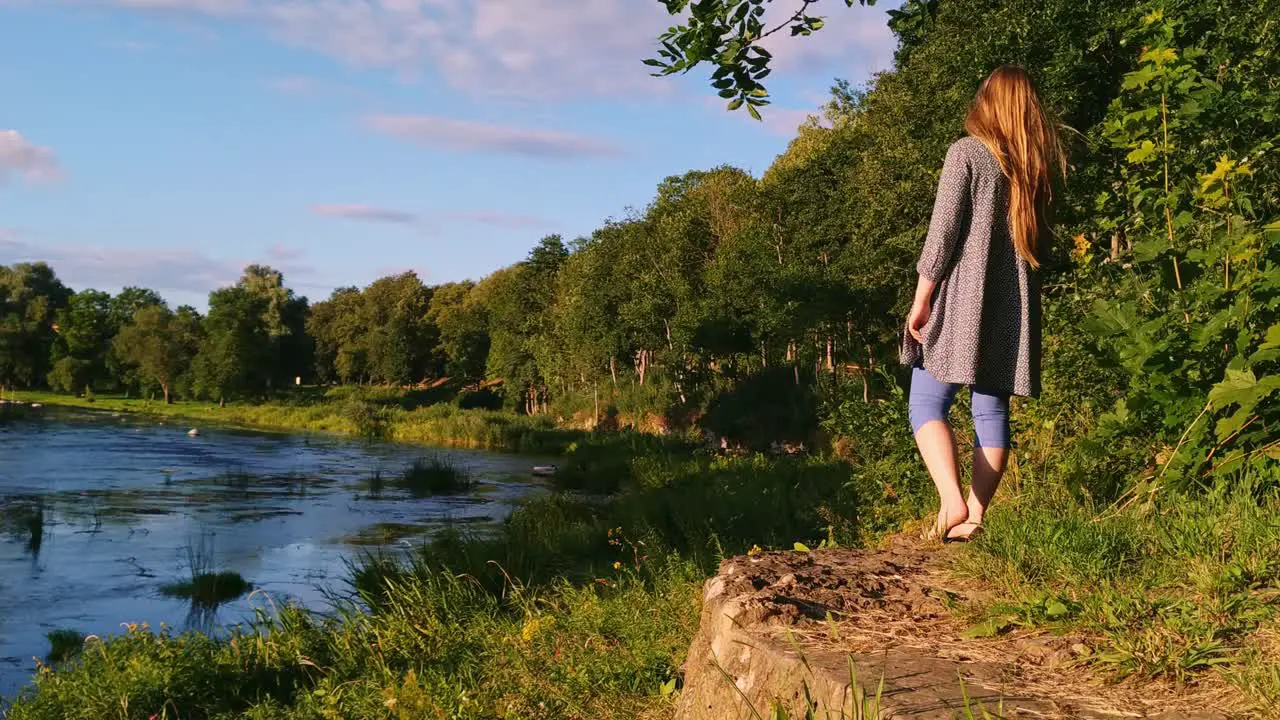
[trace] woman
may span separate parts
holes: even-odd
[[[917,266],[919,280],[903,339],[902,362],[913,367],[909,403],[910,417],[918,447],[939,494],[942,505],[930,535],[943,540],[966,540],[981,528],[982,519],[1003,475],[1010,446],[1009,396],[1038,396],[1040,389],[1040,249],[1047,236],[1047,218],[1054,173],[1064,172],[1064,161],[1056,130],[1044,111],[1029,76],[1023,69],[1006,65],[995,70],[981,85],[964,125],[968,135],[948,149],[925,245]],[[972,478],[968,500],[962,495],[956,444],[947,416],[961,385],[971,387],[975,442]]]

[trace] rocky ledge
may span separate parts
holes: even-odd
[[[1082,638],[1027,634],[990,638],[965,638],[966,626],[948,609],[962,606],[972,592],[943,572],[942,552],[903,540],[885,550],[867,551],[835,549],[812,552],[765,553],[726,560],[705,587],[701,626],[688,656],[676,720],[724,720],[772,716],[775,706],[785,709],[789,718],[864,718],[883,682],[878,716],[910,719],[972,717],[1030,718],[1160,718],[1164,720],[1224,718],[1203,699],[1176,694],[1169,688],[1103,685],[1077,660],[1091,650]]]

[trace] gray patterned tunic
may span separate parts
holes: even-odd
[[[975,386],[990,392],[1036,397],[1040,393],[1041,307],[1039,275],[1015,252],[1008,223],[1008,181],[995,158],[980,140],[967,136],[952,144],[945,159],[928,234],[916,269],[921,276],[937,282],[930,318],[922,331],[923,345],[904,332],[900,361],[908,365],[922,364],[938,381]]]

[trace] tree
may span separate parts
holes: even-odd
[[[118,335],[121,330],[133,322],[134,315],[144,307],[165,305],[163,298],[154,290],[130,286],[123,288],[121,292],[111,298],[108,311],[112,337]],[[142,380],[138,375],[136,367],[120,358],[114,348],[108,352],[106,360],[108,378],[110,383],[127,394],[138,389]]]
[[[556,351],[551,334],[551,321],[548,312],[554,301],[556,275],[569,254],[561,236],[552,235],[542,239],[522,263],[493,275],[487,288],[490,325],[490,350],[488,356],[489,376],[503,379],[509,402],[523,401],[523,409],[531,414],[545,408],[548,392],[545,360]]]
[[[210,296],[208,315],[205,322],[205,334],[194,363],[194,391],[202,397],[218,400],[222,405],[230,397],[264,393],[268,387],[274,355],[271,339],[263,319],[269,305],[262,295],[239,285],[214,291]]]
[[[367,351],[369,373],[374,380],[383,383],[405,385],[420,381],[426,376],[435,345],[434,332],[427,319],[432,294],[412,271],[397,275],[380,278],[363,291],[360,317],[365,336],[363,344]]]
[[[12,267],[0,266],[0,394],[6,388],[16,386],[34,386],[44,381],[50,368],[50,352],[56,336],[53,325],[56,313],[68,304],[71,294],[46,263],[21,263]]]
[[[484,379],[490,344],[488,321],[488,313],[480,287],[470,282],[448,284],[437,287],[432,296],[427,316],[438,332],[440,353],[444,356],[445,369],[447,373],[467,386],[474,386]]]
[[[48,378],[49,384],[57,391],[78,392],[96,385],[100,388],[109,382],[108,357],[114,332],[110,315],[110,294],[90,289],[73,294],[67,304],[56,313],[54,327],[57,336],[50,352],[55,365]]]
[[[110,299],[108,310],[112,326],[118,329],[132,322],[137,312],[145,307],[166,305],[163,299],[156,291],[150,289],[128,286]]]
[[[285,286],[282,273],[264,265],[252,264],[247,266],[237,286],[257,300],[261,309],[260,326],[266,337],[266,363],[260,373],[268,388],[287,386],[296,377],[310,374],[312,346],[305,330],[308,303],[305,297],[296,297],[293,291]]]
[[[172,402],[171,390],[180,376],[188,370],[199,348],[198,319],[187,313],[175,314],[163,305],[146,305],[137,311],[130,324],[126,325],[114,341],[115,352],[125,361],[137,367],[142,379],[160,386],[166,405]]]

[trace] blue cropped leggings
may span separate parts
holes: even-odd
[[[918,432],[928,422],[939,420],[946,422],[956,395],[962,385],[941,382],[925,369],[918,366],[913,369],[909,398],[909,417],[914,432]],[[975,446],[990,448],[1010,448],[1009,399],[1008,394],[995,394],[973,387],[971,391],[972,418],[975,429]]]

